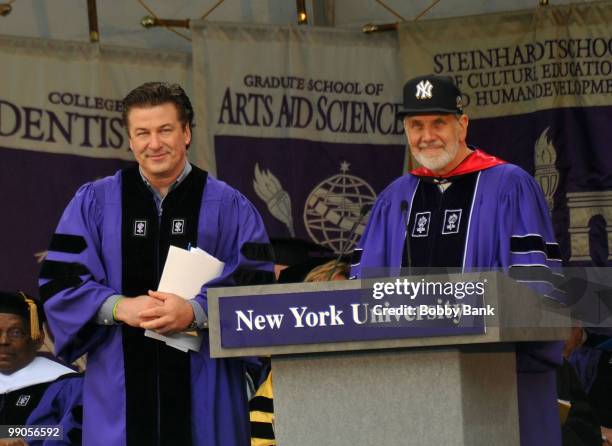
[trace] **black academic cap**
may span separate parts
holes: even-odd
[[[271,243],[274,253],[274,263],[282,265],[287,265],[291,266],[304,263],[314,259],[321,259],[321,263],[332,259],[336,256],[333,250],[315,243],[296,238],[272,238]]]
[[[16,293],[0,291],[0,313],[4,313],[17,315],[29,322],[30,328],[30,335],[33,340],[39,339],[41,335],[43,321],[44,317],[42,307],[38,300],[21,292]]]
[[[281,271],[278,279],[278,283],[296,283],[303,282],[308,273],[314,268],[320,265],[336,258],[337,256],[333,250],[315,243],[296,238],[274,238],[270,240],[274,251],[275,263],[281,265],[288,265],[288,267]]]
[[[299,264],[290,266],[282,270],[279,275],[278,283],[296,283],[303,282],[306,277],[311,270],[320,265],[328,262],[331,259],[310,259],[310,260],[303,262]]]

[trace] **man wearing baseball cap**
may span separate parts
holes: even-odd
[[[425,75],[410,80],[404,85],[402,106],[397,117],[402,119],[411,154],[421,166],[391,183],[378,197],[367,226],[354,255],[353,277],[367,276],[369,269],[385,267],[458,268],[464,271],[472,269],[501,268],[518,280],[544,266],[549,275],[560,266],[560,249],[554,238],[547,207],[540,187],[526,171],[466,144],[469,119],[464,111],[461,93],[449,76]],[[561,440],[556,401],[555,369],[561,362],[561,343],[519,343],[517,347],[517,379],[521,446],[560,445]],[[550,282],[538,281],[529,285],[556,300],[562,299]]]

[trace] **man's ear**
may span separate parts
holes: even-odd
[[[469,119],[467,115],[463,114],[458,119],[458,121],[460,129],[460,133],[459,138],[461,142],[465,143],[467,136],[467,131],[469,123]]]
[[[185,138],[185,142],[186,146],[189,146],[191,142],[192,137],[191,128],[189,124],[185,124],[185,130],[184,128]]]

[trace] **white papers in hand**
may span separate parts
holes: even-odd
[[[159,284],[158,291],[172,293],[189,300],[199,294],[203,285],[220,276],[225,264],[198,247],[187,250],[174,246],[170,247]],[[191,350],[199,351],[202,340],[202,335],[195,336],[179,333],[168,336],[162,335],[150,330],[146,330],[145,335],[149,337],[163,341],[168,345],[183,351]]]
[[[191,299],[201,292],[202,285],[220,276],[225,264],[203,250],[199,248],[193,248],[189,251],[175,246],[170,246],[168,254],[162,274],[158,290],[164,292],[170,292],[186,299]]]

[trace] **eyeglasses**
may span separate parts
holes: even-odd
[[[20,340],[25,339],[28,335],[25,331],[19,328],[12,328],[5,332],[7,333],[6,334],[7,338],[14,341],[15,340]],[[2,337],[2,332],[0,332],[0,340]]]

